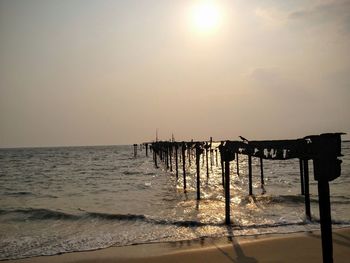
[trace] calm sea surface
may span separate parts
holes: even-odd
[[[152,161],[152,157],[145,157],[145,151],[140,151],[137,158],[133,158],[133,146],[109,146],[105,147],[34,148],[22,149],[0,149],[0,260],[96,249],[104,247],[156,242],[196,239],[202,237],[207,237],[251,235],[269,233],[286,233],[319,229],[317,187],[316,183],[313,179],[312,165],[310,161],[310,182],[312,221],[306,221],[304,213],[304,200],[300,193],[299,164],[298,160],[264,162],[266,193],[262,195],[260,184],[260,169],[258,160],[253,159],[254,187],[254,197],[248,197],[247,158],[240,155],[240,177],[236,173],[235,161],[231,166],[232,230],[228,230],[224,224],[224,195],[221,183],[221,168],[216,166],[215,157],[208,180],[206,176],[206,168],[202,166],[201,177],[202,201],[196,202],[196,181],[194,161],[188,168],[187,185],[187,194],[183,190],[181,170],[177,181],[174,173],[166,172],[162,164],[157,170]],[[343,142],[343,152],[342,176],[331,183],[332,219],[335,227],[350,226],[350,142]]]

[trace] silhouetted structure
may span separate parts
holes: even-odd
[[[286,160],[295,158],[299,158],[300,167],[301,194],[304,195],[306,217],[311,221],[311,216],[309,186],[309,160],[313,160],[314,172],[314,178],[318,183],[318,187],[320,218],[322,241],[323,261],[328,263],[333,262],[332,232],[330,202],[329,182],[340,176],[341,166],[341,162],[338,158],[341,154],[341,137],[342,133],[327,133],[329,134],[314,135],[294,140],[250,141],[240,135],[241,141],[222,141],[218,147],[220,153],[222,176],[222,184],[225,190],[225,224],[231,224],[230,207],[230,162],[236,159],[237,173],[239,176],[238,154],[247,155],[248,161],[249,196],[253,194],[252,181],[252,158],[260,158],[261,187],[265,193],[264,184],[263,159],[274,160]],[[157,154],[164,162],[164,155],[167,169],[169,169],[169,157],[171,163],[171,157],[175,148],[176,172],[178,178],[178,148],[181,148],[183,169],[183,178],[184,190],[186,190],[186,150],[190,164],[192,149],[195,149],[197,182],[197,199],[200,200],[200,157],[205,151],[206,155],[206,159],[207,177],[209,177],[208,158],[208,154],[212,146],[212,140],[209,142],[166,142],[158,141],[151,144],[155,165],[157,168]]]

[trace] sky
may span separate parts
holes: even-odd
[[[207,140],[211,136],[216,140],[229,139],[237,141],[239,134],[250,140],[271,139],[289,139],[327,132],[350,132],[350,1],[310,0],[250,0],[221,0],[214,1],[166,0],[0,0],[0,147],[28,147],[131,144],[154,140],[157,129],[159,139],[168,140],[174,135],[176,140]],[[204,5],[209,12],[200,13]],[[350,139],[349,134],[342,139]]]

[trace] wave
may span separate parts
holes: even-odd
[[[12,196],[35,196],[35,194],[30,192],[22,191],[18,191],[20,192],[7,192],[3,193],[3,195]]]
[[[157,218],[153,218],[145,215],[131,214],[114,214],[94,212],[88,212],[80,209],[84,213],[77,214],[73,214],[46,209],[27,208],[29,209],[16,209],[12,210],[0,209],[0,216],[4,216],[6,215],[10,216],[12,221],[43,220],[63,220],[69,221],[88,220],[94,219],[110,221],[124,221],[128,222],[139,221],[150,224],[159,225],[171,225],[179,227],[186,227],[219,226],[225,226],[224,221],[220,222],[204,222],[192,220],[173,220]],[[286,222],[285,221],[268,224],[262,224],[242,225],[235,223],[230,226],[238,229],[261,228],[265,228],[286,226],[299,225],[303,225],[319,223],[319,219],[315,219],[311,221]],[[333,220],[332,223],[338,225],[349,225],[350,221],[345,221]]]
[[[257,203],[276,204],[282,203],[285,204],[300,204],[304,203],[305,197],[301,195],[281,195],[277,196],[269,195],[258,195],[256,196],[247,196],[243,199],[242,200],[243,204],[253,202]],[[310,195],[310,201],[313,202],[318,202],[317,198],[312,198]]]
[[[255,196],[247,196],[241,200],[243,204],[252,202],[259,203],[274,204],[278,203],[287,204],[303,204],[305,201],[305,197],[302,195],[281,195],[277,196],[269,195],[259,195]],[[350,204],[350,198],[346,196],[336,195],[332,195],[331,198],[331,204]],[[313,203],[317,203],[317,205],[319,201],[318,199],[318,195],[310,195],[310,202]]]
[[[24,220],[66,220],[79,219],[79,216],[62,212],[48,209],[32,208],[28,208],[26,209],[16,209],[12,210],[0,209],[0,215],[4,216],[5,215],[14,216],[11,220],[21,221]]]
[[[58,198],[57,196],[48,194],[39,194],[30,192],[22,191],[16,192],[12,192],[8,191],[10,192],[5,192],[0,195],[6,196],[17,197],[28,197],[45,198]]]

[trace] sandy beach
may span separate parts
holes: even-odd
[[[214,262],[238,262],[242,263],[265,262],[322,262],[321,239],[319,230],[313,232],[286,234],[274,234],[258,236],[242,237],[229,239],[225,238],[205,238],[200,240],[176,242],[147,244],[122,247],[113,247],[94,251],[69,253],[61,255],[36,257],[18,260],[11,260],[6,262],[13,263],[40,263],[47,262],[80,263],[99,262],[103,263],[122,262]],[[350,228],[337,229],[333,231],[334,262],[349,262],[350,252]]]

